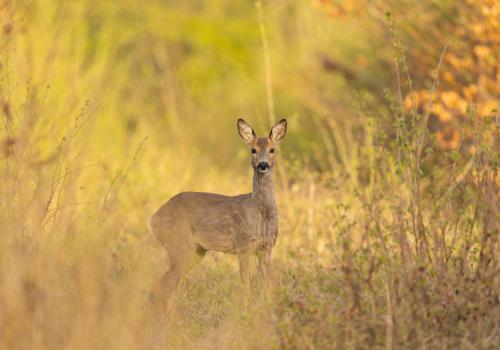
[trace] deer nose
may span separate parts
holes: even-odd
[[[258,165],[258,169],[261,170],[268,170],[269,168],[269,163],[267,162],[259,162]]]

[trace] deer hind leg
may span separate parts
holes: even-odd
[[[157,293],[159,305],[163,314],[169,319],[170,319],[172,315],[175,296],[176,291],[181,280],[195,265],[199,263],[207,251],[199,246],[193,246],[189,245],[183,246],[173,245],[167,249],[170,262],[170,266],[168,270],[159,281],[158,293]]]

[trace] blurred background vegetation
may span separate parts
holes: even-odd
[[[179,301],[180,315],[169,343],[173,347],[320,348],[385,346],[491,348],[499,338],[497,239],[498,235],[498,111],[500,100],[500,5],[496,0],[422,1],[328,1],[324,0],[274,1],[57,1],[0,0],[0,106],[1,124],[0,245],[0,348],[151,348],[148,322],[153,322],[142,294],[166,267],[167,258],[147,232],[146,220],[159,205],[179,191],[192,190],[236,194],[252,190],[248,151],[236,134],[236,118],[244,117],[263,135],[278,118],[286,117],[290,123],[275,172],[281,227],[276,257],[282,289],[276,297],[281,322],[270,321],[261,300],[251,316],[240,316],[232,296],[239,286],[233,260],[213,255],[191,277]],[[247,339],[244,334],[259,334],[258,339]],[[470,274],[470,281],[458,277]]]

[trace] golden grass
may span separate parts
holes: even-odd
[[[338,39],[341,24],[332,28],[303,1],[284,14],[276,7],[263,5],[255,19],[226,17],[232,8],[229,3],[210,2],[202,15],[194,5],[165,7],[152,1],[140,15],[128,1],[123,8],[112,3],[97,5],[84,1],[65,4],[49,1],[0,5],[0,22],[8,24],[1,39],[0,100],[2,118],[0,168],[0,349],[257,349],[280,348],[290,349],[439,348],[492,349],[500,342],[498,239],[498,129],[489,140],[486,121],[474,117],[473,109],[461,132],[473,135],[474,155],[438,151],[425,127],[426,116],[403,108],[404,97],[386,96],[391,108],[372,108],[375,98],[362,92],[355,100],[356,110],[346,106],[354,100],[343,81],[330,82],[304,55],[330,43],[328,35]],[[235,257],[211,253],[187,277],[179,290],[173,323],[161,329],[149,298],[150,289],[169,264],[164,251],[148,232],[146,221],[158,206],[180,190],[196,190],[232,194],[247,192],[252,188],[247,151],[236,135],[235,110],[255,115],[258,130],[268,129],[267,110],[292,110],[288,137],[280,149],[274,176],[280,216],[280,232],[274,254],[277,286],[269,303],[263,296],[257,276],[252,277],[252,302],[246,313],[241,311],[239,279]],[[260,48],[261,28],[266,22],[273,76],[264,83],[259,54],[250,57],[253,49]],[[279,29],[285,22],[293,33],[292,17],[305,32],[290,43]],[[334,102],[319,94],[331,83],[338,95]],[[227,36],[216,35],[222,17],[231,30]],[[262,103],[273,84],[276,88],[273,105]],[[329,108],[333,103],[336,113],[355,117],[337,118]],[[205,47],[205,55],[188,53]],[[255,7],[240,5],[254,15]]]

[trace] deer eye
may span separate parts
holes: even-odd
[[[251,151],[254,155],[256,152],[257,152],[255,148],[252,148]]]
[[[273,148],[271,148],[269,152],[272,153],[274,153],[275,149]]]

